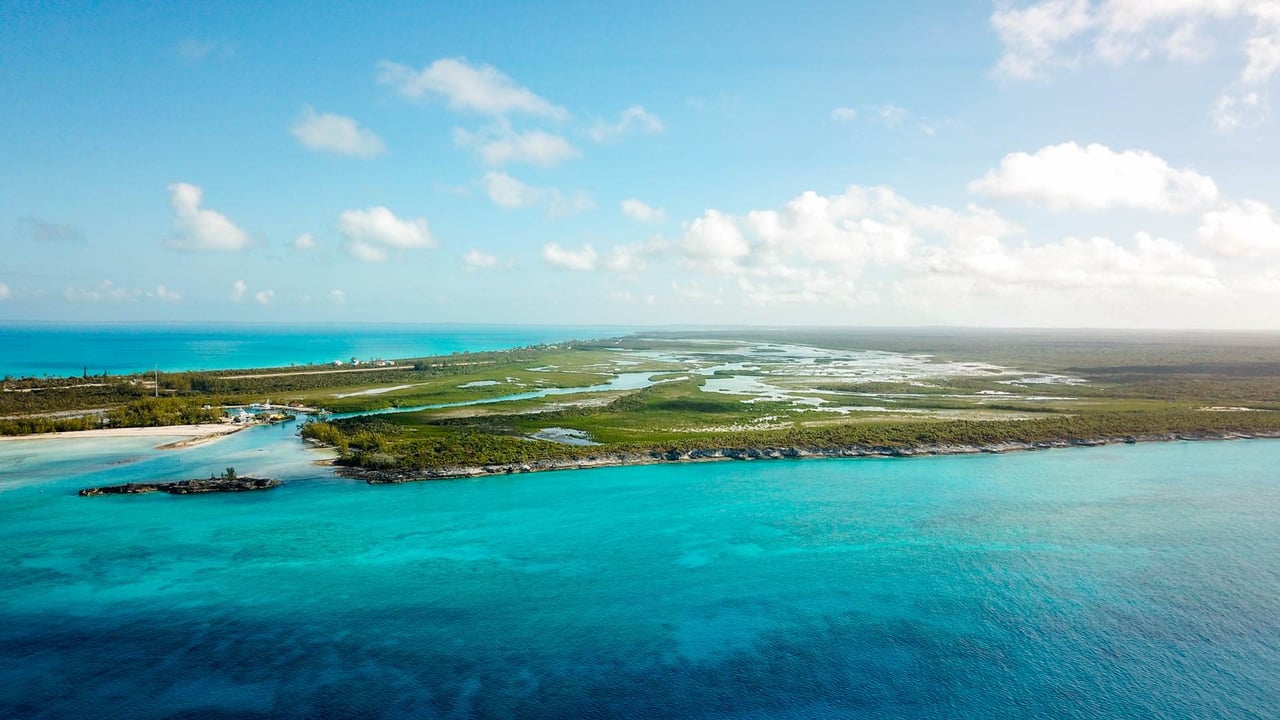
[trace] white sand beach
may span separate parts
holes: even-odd
[[[220,424],[181,425],[154,427],[120,428],[106,428],[89,430],[61,432],[5,437],[0,437],[0,442],[15,441],[45,441],[52,442],[69,439],[116,438],[138,438],[142,437],[171,438],[169,442],[159,445],[157,449],[172,449],[210,442],[240,431],[250,426],[218,423]]]

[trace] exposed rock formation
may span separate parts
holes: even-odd
[[[153,492],[163,492],[171,494],[192,494],[247,491],[273,488],[279,485],[280,481],[276,479],[248,477],[215,477],[215,478],[149,483],[128,483],[120,485],[91,488],[86,488],[79,491],[79,496],[91,496],[121,494],[141,494]]]

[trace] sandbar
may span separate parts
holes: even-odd
[[[128,438],[148,437],[165,438],[176,438],[172,441],[161,445],[156,449],[172,449],[210,442],[240,431],[251,426],[220,423],[215,424],[183,425],[149,427],[107,428],[0,437],[0,442],[11,441],[55,441],[61,439]]]

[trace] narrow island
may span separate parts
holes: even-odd
[[[83,497],[124,494],[141,494],[160,492],[177,495],[238,492],[271,489],[281,484],[278,479],[239,476],[233,468],[228,467],[221,476],[212,476],[206,479],[196,479],[142,483],[128,483],[117,485],[81,489],[78,494]]]
[[[340,474],[374,484],[651,463],[1004,452],[1115,443],[1280,437],[1280,335],[1220,332],[828,329],[794,329],[660,332],[443,356],[329,365],[139,375],[115,378],[7,379],[0,393],[0,435],[92,428],[150,427],[202,423],[229,430],[298,419],[301,438],[329,450]],[[88,489],[82,494],[233,491],[262,488],[215,479]]]

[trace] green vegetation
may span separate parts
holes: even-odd
[[[318,407],[337,412],[354,412],[466,401],[548,387],[578,387],[607,381],[612,355],[601,343],[575,343],[564,346],[543,346],[405,360],[391,367],[335,368],[331,366],[307,366],[227,371],[160,373],[158,389],[150,372],[132,376],[5,379],[0,385],[0,436],[114,427],[127,427],[219,422],[223,416],[222,408],[271,400],[273,404]],[[531,372],[528,368],[559,364],[567,358],[577,363],[566,370]],[[352,394],[406,385],[403,389],[373,394]],[[457,386],[492,380],[498,384],[461,388]],[[653,369],[667,369],[658,362]],[[582,367],[600,363],[598,368]]]
[[[23,381],[6,384],[0,402],[0,433],[28,432],[101,426],[151,425],[217,421],[224,405],[264,401],[353,412],[399,408],[421,409],[305,424],[302,436],[336,449],[339,463],[368,470],[419,471],[486,465],[518,465],[625,454],[658,457],[701,450],[748,451],[765,447],[829,453],[843,448],[901,449],[932,446],[1126,439],[1132,436],[1280,434],[1280,337],[1268,335],[1194,335],[1057,333],[1014,331],[968,332],[779,330],[640,337],[403,361],[393,368],[360,369],[307,368],[161,375],[159,393],[140,378]],[[591,388],[627,371],[645,373],[653,384],[638,390]],[[583,446],[533,439],[542,430],[574,430],[597,444]],[[581,392],[545,394],[551,388],[582,388]]]
[[[1002,364],[1019,357],[1036,370],[986,371],[909,379],[858,379],[857,354],[816,358],[807,369],[785,366],[785,353],[775,347],[747,347],[729,342],[742,334],[704,334],[699,340],[726,340],[718,350],[687,342],[688,335],[626,339],[625,349],[680,357],[684,366],[654,378],[668,381],[640,390],[609,395],[587,405],[530,400],[461,409],[426,410],[308,425],[303,434],[337,448],[341,464],[373,470],[413,471],[466,466],[521,464],[623,454],[658,456],[704,450],[883,448],[1122,439],[1138,436],[1280,433],[1280,337],[1240,336],[1236,345],[1215,334],[1195,343],[1149,334],[1126,339],[1067,333],[1062,337],[1036,333],[942,334],[931,347],[926,336],[886,333],[870,346],[862,335],[779,332],[756,333],[747,339],[767,343],[807,343],[832,349],[904,351],[954,361]],[[585,432],[600,445],[576,446],[530,440],[537,431],[558,426]],[[732,392],[707,392],[709,379],[762,379],[779,391],[773,395],[753,393],[747,384]],[[557,364],[566,369],[583,365],[561,355]],[[1019,382],[1034,371],[1053,375]],[[838,372],[841,362],[854,368],[847,377]]]

